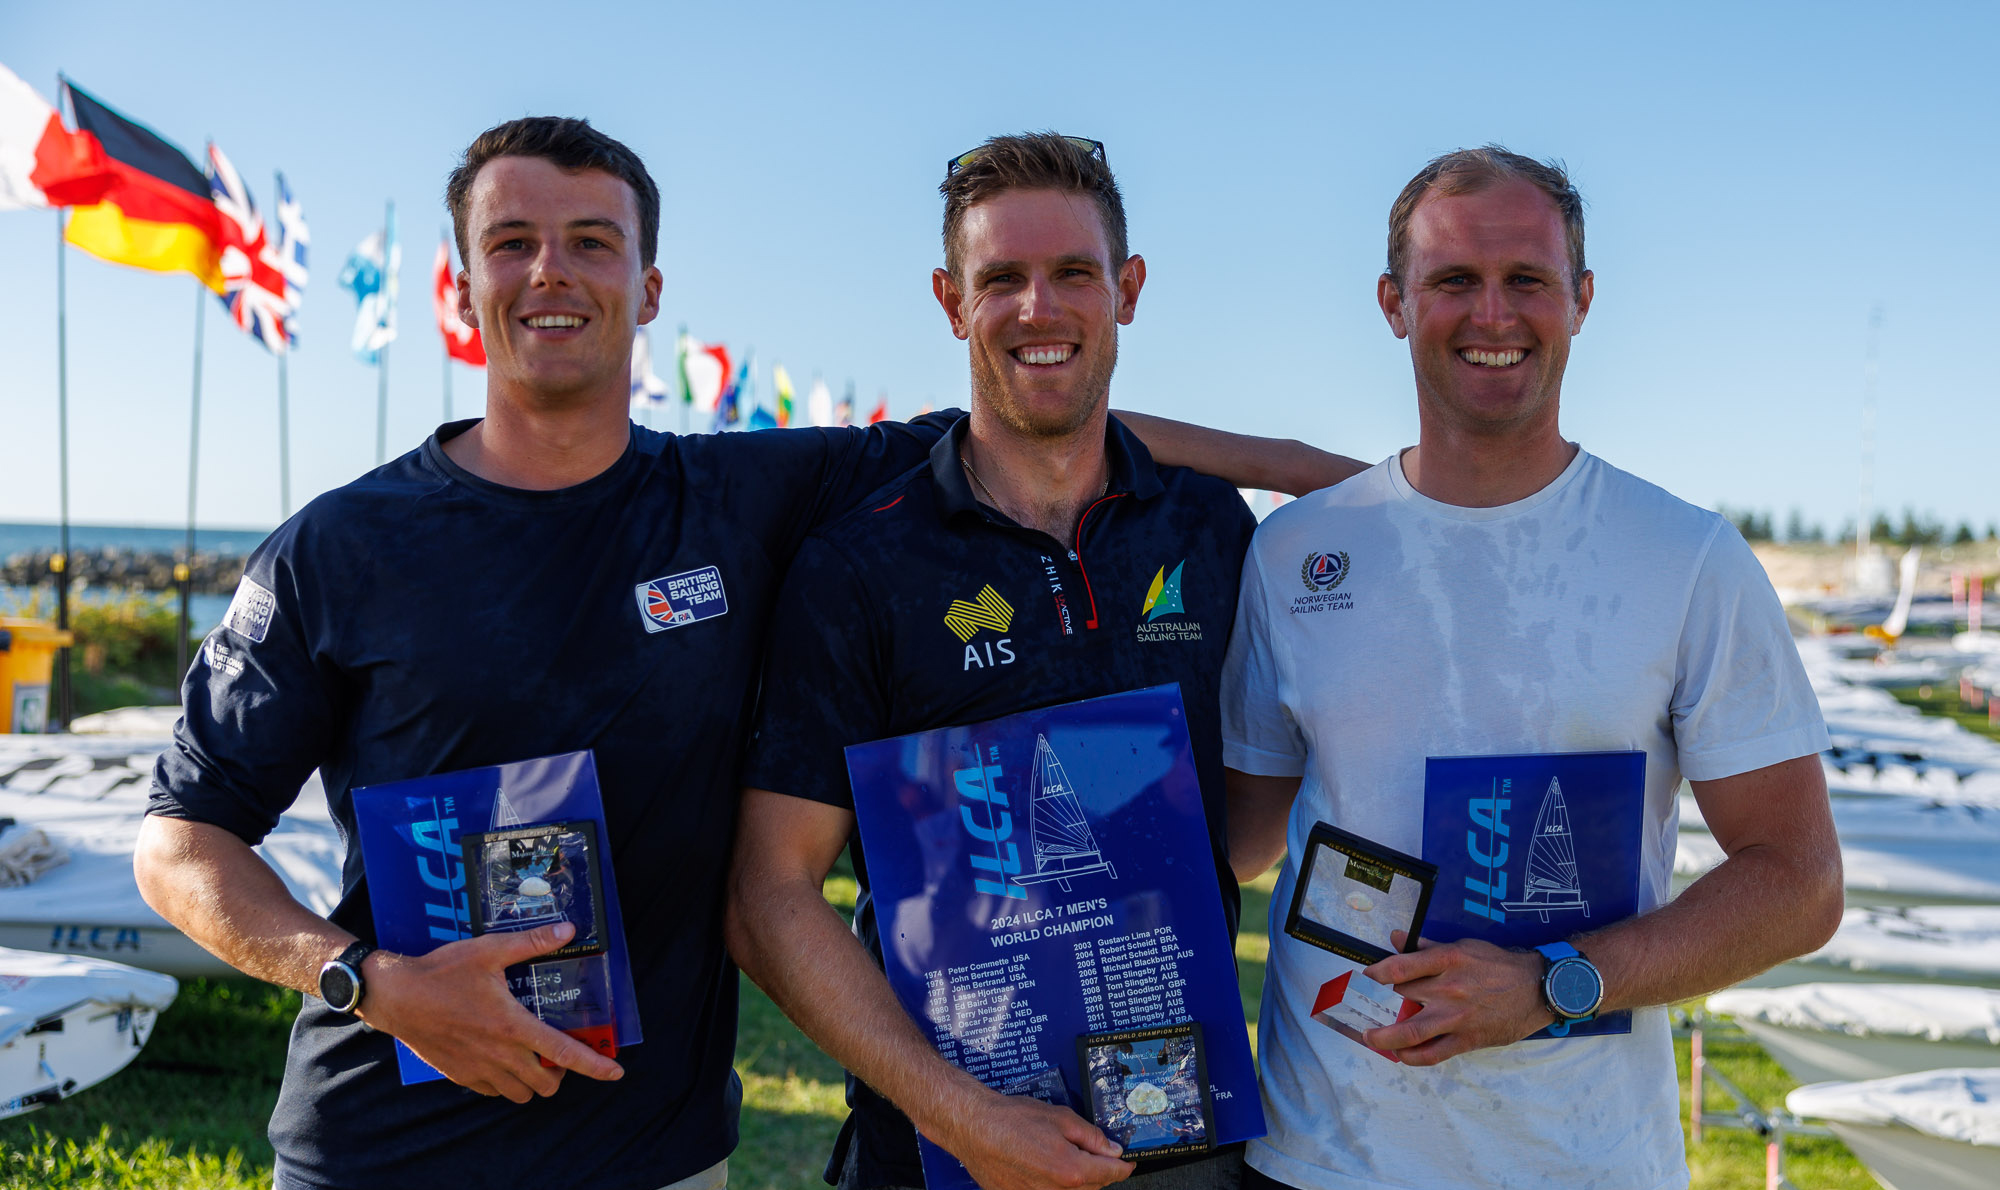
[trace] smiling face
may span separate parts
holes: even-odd
[[[629,400],[629,358],[636,328],[657,316],[661,281],[660,270],[640,263],[638,204],[625,181],[597,169],[570,173],[541,158],[499,157],[485,164],[472,184],[468,205],[471,254],[458,282],[462,318],[479,329],[488,359],[489,399],[516,400],[544,408]]]
[[[1039,189],[1007,191],[969,207],[959,228],[959,276],[940,268],[934,275],[934,291],[958,338],[969,341],[974,414],[990,415],[1015,434],[1032,439],[1061,437],[1080,431],[1105,409],[1117,352],[1117,325],[1131,323],[1144,275],[1144,262],[1136,255],[1114,266],[1102,218],[1095,203],[1086,195]]]
[[[1409,339],[1424,430],[1485,436],[1511,434],[1558,436],[1557,411],[1570,340],[1581,328],[1592,297],[1594,280],[1588,272],[1573,286],[1564,226],[1554,203],[1530,182],[1505,178],[1473,193],[1424,198],[1410,220],[1410,246],[1402,288],[1385,275],[1378,284],[1378,299],[1396,336]]]

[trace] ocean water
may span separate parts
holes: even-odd
[[[93,551],[108,547],[151,552],[171,552],[182,547],[186,539],[186,528],[91,525],[71,524],[70,541],[72,551]],[[39,549],[54,549],[60,543],[59,528],[56,524],[11,523],[0,522],[0,560]],[[197,551],[242,555],[250,552],[271,532],[266,528],[196,528]]]

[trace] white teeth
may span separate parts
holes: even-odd
[[[1066,345],[1061,346],[1028,348],[1020,349],[1018,356],[1024,363],[1046,365],[1064,363],[1071,354],[1071,348]]]
[[[1518,349],[1499,351],[1486,351],[1475,349],[1464,349],[1458,353],[1463,360],[1476,365],[1491,367],[1505,367],[1517,364],[1525,357],[1525,351]]]
[[[581,327],[585,320],[577,316],[552,315],[548,316],[535,316],[526,320],[531,327],[545,329],[575,327]]]

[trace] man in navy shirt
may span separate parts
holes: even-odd
[[[185,680],[185,717],[160,765],[135,864],[148,903],[206,947],[249,974],[305,992],[271,1129],[280,1187],[439,1187],[497,1182],[616,1190],[719,1185],[736,1138],[735,973],[721,946],[721,892],[735,811],[739,743],[752,705],[757,662],[783,566],[809,527],[919,461],[947,423],[679,438],[634,427],[626,414],[632,337],[659,310],[658,191],[635,153],[579,120],[528,118],[489,129],[470,146],[446,193],[466,268],[458,280],[462,317],[481,330],[489,359],[486,418],[444,426],[420,448],[313,502],[253,554],[234,602]],[[421,957],[369,949],[374,933],[349,793],[354,787],[586,748],[595,751],[646,1042],[609,1059],[539,1022],[507,994],[502,969],[561,943],[555,928],[454,942]],[[341,903],[324,919],[298,904],[251,850],[317,767],[348,846]],[[723,594],[689,620],[648,615],[639,592],[713,567]],[[400,1086],[390,1037],[401,1038],[452,1081]]]
[[[1243,558],[1255,521],[1228,483],[1155,463],[1144,446],[1106,415],[1118,325],[1132,321],[1146,264],[1127,250],[1122,203],[1099,143],[1046,134],[997,138],[953,162],[944,186],[946,267],[934,273],[934,292],[972,360],[972,408],[917,468],[806,538],[778,599],[742,810],[727,927],[732,955],[814,1040],[849,1069],[851,1114],[826,1172],[845,1190],[923,1185],[914,1128],[956,1156],[990,1190],[1046,1185],[1097,1186],[1131,1175],[1115,1144],[1075,1113],[989,1090],[942,1059],[897,1002],[881,971],[878,911],[868,894],[866,861],[855,838],[858,941],[820,892],[824,878],[855,829],[842,749],[845,745],[1177,680],[1185,703],[1214,851],[1214,876],[1233,938],[1239,899],[1227,852],[1217,692]],[[1142,1177],[1175,1186],[1235,1185],[1239,1150]],[[1163,632],[1148,592],[1176,581],[1180,604]],[[1329,460],[1325,483],[1360,469],[1349,460]],[[946,619],[959,603],[977,605],[980,615]]]

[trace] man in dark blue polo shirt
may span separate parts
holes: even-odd
[[[934,275],[935,293],[972,359],[972,408],[919,467],[812,534],[797,553],[776,607],[732,877],[728,938],[733,955],[813,1039],[849,1069],[851,1113],[827,1172],[845,1190],[922,1186],[914,1126],[965,1163],[982,1187],[1097,1186],[1131,1175],[1115,1144],[1074,1113],[991,1091],[938,1056],[895,999],[881,971],[877,919],[858,838],[854,839],[859,942],[821,895],[822,881],[855,827],[842,747],[849,744],[1169,682],[1181,684],[1214,850],[1214,876],[1233,938],[1239,901],[1226,850],[1218,692],[1240,567],[1255,521],[1228,483],[1155,463],[1145,447],[1106,414],[1118,324],[1130,323],[1145,276],[1144,260],[1127,252],[1122,203],[1099,144],[1051,135],[997,138],[954,162],[944,185],[946,266]],[[1232,1151],[1141,1178],[1188,1187],[1236,1184],[1241,1152]],[[1341,459],[1327,482],[1360,468]]]

